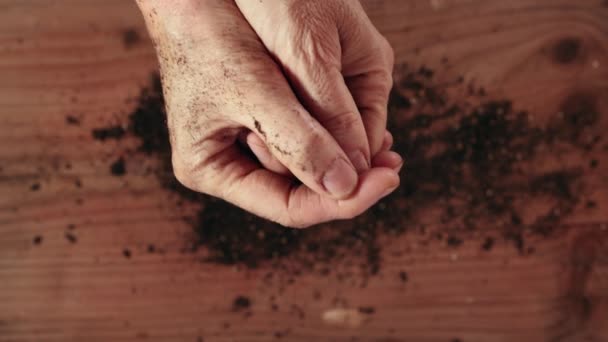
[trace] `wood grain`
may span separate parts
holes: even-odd
[[[89,130],[113,122],[123,122],[142,86],[156,68],[155,55],[147,39],[142,21],[131,0],[64,1],[0,0],[0,341],[265,341],[279,339],[291,341],[445,341],[608,341],[608,161],[606,148],[593,157],[599,160],[598,169],[585,169],[584,177],[590,186],[585,195],[599,203],[595,209],[577,208],[555,235],[548,238],[530,237],[536,252],[522,257],[510,244],[499,243],[489,253],[480,249],[484,236],[472,237],[456,251],[437,241],[423,246],[414,233],[386,239],[381,272],[368,280],[367,285],[315,275],[301,275],[294,284],[286,285],[280,274],[269,280],[265,268],[253,270],[200,263],[196,255],[179,253],[191,228],[181,219],[189,209],[175,206],[175,201],[145,169],[157,161],[145,158],[129,163],[127,177],[115,178],[107,170],[120,154],[136,144],[134,139],[102,143],[93,140]],[[536,113],[540,125],[559,110],[568,96],[579,91],[594,96],[602,116],[600,128],[608,129],[608,4],[601,0],[368,0],[363,3],[374,22],[393,44],[398,62],[439,68],[448,61],[438,78],[451,79],[460,75],[486,88],[493,95],[513,99],[516,106]],[[363,314],[358,328],[329,325],[322,318],[327,309],[373,307],[374,314]],[[233,300],[240,294],[252,298],[251,314],[232,311]],[[567,152],[560,161],[585,166],[591,156]],[[133,29],[142,37],[141,43],[125,46],[124,33]],[[166,253],[147,253],[148,243],[166,249]],[[68,114],[82,121],[78,127],[65,124]],[[559,156],[548,152],[547,161],[538,165],[552,165]],[[398,278],[401,271],[408,271],[407,283]],[[65,235],[71,234],[78,240],[72,244]],[[35,236],[43,238],[39,245],[32,243]],[[39,191],[31,191],[32,184],[40,184]]]

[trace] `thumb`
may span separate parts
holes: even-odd
[[[250,121],[241,123],[255,132],[268,148],[274,157],[305,185],[319,194],[327,194],[336,199],[345,199],[354,191],[358,184],[358,173],[343,149],[326,129],[305,110],[286,84],[277,96],[277,89],[273,89],[274,94],[262,92],[259,97],[263,99],[273,98],[273,101],[259,101]]]

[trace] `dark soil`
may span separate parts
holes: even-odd
[[[125,29],[122,33],[122,39],[123,45],[126,49],[130,49],[139,44],[142,40],[140,35],[138,31],[134,28],[127,28],[129,29]]]
[[[251,301],[248,297],[242,296],[238,296],[234,299],[233,304],[233,308],[232,306],[233,311],[240,311],[248,309],[251,305]]]
[[[116,125],[108,127],[96,129],[92,130],[92,135],[94,139],[98,140],[103,141],[111,139],[120,139],[124,137],[126,133],[125,129],[123,127]]]
[[[375,308],[373,307],[359,307],[358,310],[360,313],[367,314],[374,314],[375,312]]]
[[[159,78],[155,76],[150,87],[143,90],[136,107],[130,115],[127,131],[116,125],[92,131],[97,140],[120,139],[128,132],[140,139],[138,152],[161,160],[161,167],[154,171],[163,186],[179,197],[178,203],[190,202],[200,206],[197,216],[185,218],[192,226],[192,234],[185,243],[189,252],[206,251],[204,261],[225,264],[239,264],[251,267],[269,264],[276,270],[296,275],[309,270],[325,275],[334,271],[338,277],[346,277],[329,264],[359,265],[365,275],[373,275],[381,270],[382,241],[407,232],[425,232],[439,240],[447,236],[446,245],[458,249],[473,232],[492,230],[499,238],[487,238],[480,248],[489,252],[501,238],[525,255],[527,234],[548,236],[581,200],[581,168],[560,168],[544,171],[531,167],[539,157],[541,148],[549,149],[559,145],[587,151],[595,146],[584,139],[598,121],[597,99],[586,93],[576,93],[564,100],[561,115],[556,115],[545,128],[532,125],[529,113],[515,108],[509,100],[491,99],[486,90],[465,82],[461,76],[452,82],[434,82],[435,72],[429,68],[411,69],[404,65],[399,72],[390,103],[389,126],[395,138],[395,148],[406,160],[401,185],[396,192],[358,218],[348,221],[325,224],[308,230],[292,230],[249,214],[223,201],[193,192],[180,185],[172,173],[170,149],[163,99]],[[427,226],[423,219],[428,208],[440,209],[437,222]],[[531,215],[525,209],[533,203],[543,203],[542,208]],[[469,95],[452,96],[453,90],[462,90]],[[406,272],[398,274],[404,283],[409,279]]]
[[[80,119],[78,117],[71,115],[67,115],[66,118],[66,123],[69,125],[79,126],[81,123]]]
[[[494,238],[489,237],[487,238],[486,238],[484,242],[481,247],[482,247],[482,249],[486,251],[490,251],[493,247],[495,242]]]
[[[123,157],[121,157],[118,159],[110,165],[110,171],[112,175],[117,176],[122,176],[126,174],[126,170],[125,161]]]
[[[77,238],[74,234],[70,232],[66,232],[65,235],[66,240],[73,244],[77,243]]]
[[[405,283],[409,280],[409,276],[407,272],[403,271],[400,271],[399,274],[399,278],[401,281],[401,282]]]

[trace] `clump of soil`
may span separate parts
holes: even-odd
[[[251,301],[248,297],[242,296],[238,296],[234,299],[232,308],[234,312],[249,309],[251,305]]]
[[[121,126],[117,125],[112,125],[114,126],[105,127],[92,130],[92,135],[94,139],[98,140],[103,141],[111,139],[115,139],[118,140],[124,137],[126,133],[125,129]]]
[[[32,241],[34,245],[40,245],[43,241],[43,237],[39,235],[38,235],[34,237]]]
[[[155,171],[162,185],[184,201],[201,205],[196,217],[188,218],[193,233],[187,242],[188,251],[206,250],[205,261],[226,264],[242,264],[253,268],[267,262],[277,269],[295,274],[311,270],[325,275],[335,270],[332,263],[358,264],[365,274],[372,275],[381,270],[382,237],[398,235],[418,227],[422,231],[436,231],[431,236],[440,240],[447,236],[446,245],[453,249],[461,246],[469,233],[491,230],[524,254],[526,250],[525,232],[546,236],[568,215],[581,200],[581,171],[576,168],[559,168],[548,171],[537,170],[533,167],[541,149],[564,144],[582,149],[590,148],[583,138],[598,120],[594,99],[586,94],[576,94],[565,100],[562,113],[546,127],[532,126],[529,113],[515,109],[510,101],[489,99],[485,89],[465,84],[462,77],[450,83],[434,81],[435,72],[428,68],[410,69],[405,65],[399,72],[390,103],[390,128],[395,138],[395,148],[406,160],[401,185],[397,191],[363,215],[353,220],[322,225],[308,230],[292,230],[249,214],[223,201],[190,191],[178,183],[172,173],[170,147],[160,79],[155,76],[151,87],[143,90],[135,110],[130,114],[127,132],[141,139],[138,152],[158,158],[162,166]],[[123,137],[123,132],[115,126],[96,130],[92,134],[99,140]],[[440,210],[437,222],[425,222],[425,215],[429,209]],[[480,247],[489,252],[497,242],[497,237],[488,237]],[[468,95],[454,98],[450,95],[453,89],[464,89]],[[532,203],[543,203],[531,216],[525,209]],[[408,274],[402,271],[398,277],[405,283],[408,279]]]
[[[73,244],[77,243],[77,236],[70,232],[66,232],[65,235],[66,240],[71,243]]]
[[[128,50],[139,44],[142,40],[142,39],[138,31],[134,28],[126,28],[122,33],[122,40],[124,48]]]
[[[117,176],[122,176],[126,174],[126,167],[124,157],[119,157],[117,160],[110,165],[110,171],[112,175]]]

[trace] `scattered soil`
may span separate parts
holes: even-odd
[[[465,82],[464,78],[458,77],[452,82],[434,81],[435,71],[428,68],[412,68],[404,66],[398,71],[390,102],[389,126],[395,138],[394,149],[406,159],[401,184],[397,191],[361,216],[352,220],[321,225],[308,230],[293,230],[251,215],[221,200],[193,192],[179,184],[172,173],[170,145],[160,81],[155,74],[150,87],[143,89],[136,107],[130,115],[126,130],[119,126],[95,129],[92,136],[97,140],[119,139],[128,134],[138,137],[140,142],[137,152],[158,159],[161,165],[154,172],[163,186],[178,197],[178,205],[188,202],[200,207],[196,216],[184,218],[192,227],[192,234],[186,238],[184,251],[195,253],[204,249],[204,262],[257,267],[263,264],[271,265],[273,270],[268,273],[269,279],[279,273],[297,275],[306,272],[316,272],[322,275],[333,273],[341,279],[353,274],[343,273],[334,264],[358,265],[361,273],[367,277],[381,271],[383,241],[408,232],[423,232],[421,239],[444,240],[448,248],[459,248],[472,233],[488,234],[489,230],[498,237],[487,238],[480,248],[489,252],[501,238],[523,254],[531,248],[525,244],[527,235],[549,236],[583,199],[582,192],[581,168],[557,167],[546,171],[532,167],[548,150],[563,146],[586,151],[593,149],[600,138],[590,143],[587,137],[598,121],[597,99],[593,94],[582,92],[573,94],[564,100],[561,111],[545,126],[533,125],[530,113],[515,108],[509,100],[492,98],[485,89]],[[124,165],[126,155],[116,162],[120,176],[126,172]],[[541,207],[532,214],[526,210],[530,205],[541,203]],[[430,207],[437,222],[425,222]],[[398,277],[405,283],[410,277],[402,271]]]

